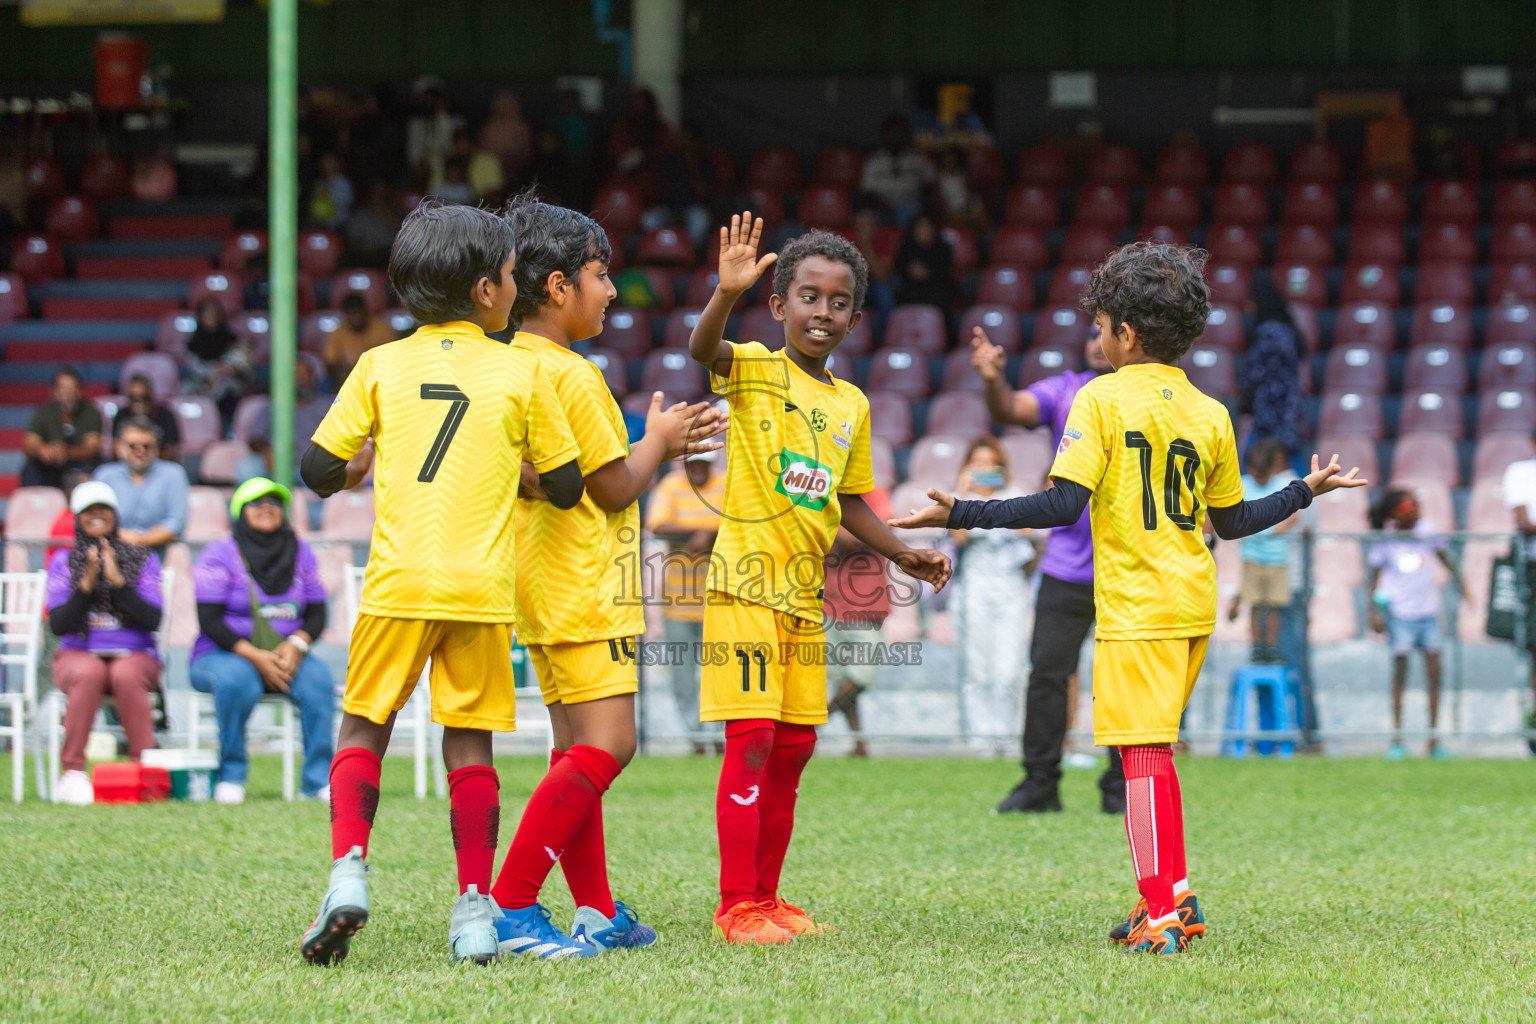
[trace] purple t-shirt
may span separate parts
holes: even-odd
[[[59,648],[65,650],[85,650],[95,652],[122,651],[156,651],[155,635],[126,625],[115,615],[89,612],[87,616],[87,634],[71,633],[59,638]],[[70,580],[69,561],[70,549],[56,551],[49,564],[44,601],[50,610],[60,607],[68,601],[73,591]],[[161,607],[161,569],[158,557],[151,553],[140,572],[135,588],[141,598],[154,607]]]
[[[234,538],[225,538],[205,546],[192,568],[196,603],[218,603],[226,606],[224,621],[238,636],[249,640],[253,623],[248,576]],[[324,603],[326,597],[314,551],[300,539],[293,581],[289,589],[281,594],[267,594],[258,587],[255,591],[262,615],[279,635],[288,636],[301,628],[305,605],[313,603]],[[218,648],[209,637],[199,635],[191,655],[193,661]]]
[[[1041,572],[1064,581],[1084,584],[1093,582],[1093,551],[1090,513],[1085,509],[1078,521],[1070,526],[1055,529],[1051,532],[1040,567]],[[1070,371],[1038,381],[1026,389],[1039,402],[1041,423],[1049,425],[1053,439],[1053,450],[1060,443],[1073,401],[1079,389],[1099,375],[1090,371]]]
[[[1375,543],[1368,554],[1368,565],[1381,570],[1377,586],[1389,598],[1388,611],[1395,618],[1413,620],[1437,617],[1439,600],[1435,577],[1437,553],[1447,549],[1447,540],[1430,520],[1420,518],[1408,534]]]

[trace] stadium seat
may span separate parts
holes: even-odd
[[[1307,303],[1296,301],[1289,301],[1287,307],[1297,332],[1301,337],[1307,355],[1317,352],[1321,347],[1321,334],[1317,319],[1315,308]]]
[[[1199,343],[1208,347],[1222,348],[1231,353],[1241,352],[1245,347],[1245,331],[1242,311],[1237,307],[1213,303],[1207,318],[1205,329],[1199,339]]]
[[[1536,179],[1524,178],[1499,180],[1494,186],[1491,218],[1494,224],[1519,221],[1531,222],[1536,220]]]
[[[1028,268],[1009,265],[992,265],[981,272],[977,285],[976,298],[978,303],[1005,306],[1016,312],[1025,312],[1035,305],[1035,293],[1032,274]]]
[[[1427,223],[1454,222],[1470,226],[1475,225],[1479,219],[1479,209],[1475,185],[1453,179],[1428,181],[1425,185],[1421,219]]]
[[[1378,178],[1359,182],[1355,191],[1352,206],[1352,221],[1356,227],[1366,224],[1383,224],[1400,226],[1408,219],[1409,209],[1406,191],[1400,183],[1389,179]]]
[[[228,509],[229,502],[217,488],[204,485],[189,486],[187,493],[187,521],[180,540],[192,544],[204,544],[230,536],[231,524]]]
[[[1442,346],[1420,346],[1410,350],[1407,355],[1404,373],[1404,388],[1409,390],[1429,388],[1455,394],[1466,392],[1467,374],[1465,360],[1461,352]]]
[[[876,348],[873,333],[873,318],[866,315],[860,320],[859,324],[850,330],[839,345],[835,353],[847,359],[867,355]],[[769,347],[777,349],[784,343],[783,329],[780,325],[775,343]]]
[[[640,391],[647,393],[664,391],[666,404],[697,399],[708,392],[707,376],[702,366],[691,358],[686,348],[661,348],[647,355],[642,366]]]
[[[1313,181],[1293,181],[1286,186],[1281,205],[1281,222],[1285,224],[1296,223],[1306,223],[1326,227],[1331,226],[1338,221],[1338,204],[1334,189],[1328,185]]]
[[[241,462],[252,453],[245,442],[240,440],[213,442],[202,454],[198,475],[201,483],[224,486],[233,486],[236,482],[238,469]]]
[[[1056,226],[1061,219],[1057,192],[1054,187],[1036,184],[1021,184],[1008,193],[1005,202],[1003,219],[1005,224],[1015,224],[1047,230]]]
[[[1043,229],[1017,224],[1004,224],[998,229],[993,238],[989,256],[990,265],[1005,265],[1037,269],[1047,266],[1049,259],[1049,248]]]
[[[1495,391],[1481,394],[1479,405],[1477,429],[1478,436],[1495,432],[1518,432],[1529,434],[1536,425],[1536,400],[1531,392],[1516,390]]]
[[[0,325],[20,319],[25,319],[29,314],[28,303],[25,283],[19,275],[10,273],[0,273]]]
[[[1091,264],[1083,263],[1075,265],[1061,265],[1051,275],[1047,296],[1047,303],[1051,305],[1076,305],[1086,292],[1093,269]]]
[[[82,170],[81,179],[81,192],[95,201],[103,203],[116,201],[127,197],[131,184],[130,174],[126,164],[121,158],[105,154],[97,154],[87,159]]]
[[[604,348],[619,352],[628,360],[638,360],[652,349],[653,339],[649,313],[617,307],[610,307],[606,314],[604,329],[600,336]]]
[[[718,272],[714,267],[704,266],[693,271],[689,278],[683,301],[685,305],[701,307],[707,304],[713,294],[718,283]],[[739,305],[749,304],[753,298],[750,293],[742,298],[746,301],[739,301]],[[767,276],[771,276],[771,270]]]
[[[1390,477],[1394,486],[1401,486],[1404,481],[1430,480],[1448,488],[1460,486],[1460,471],[1455,438],[1439,433],[1414,432],[1400,435],[1394,450]],[[1440,519],[1442,525],[1449,526],[1453,524]]]
[[[100,224],[95,204],[88,197],[66,195],[54,201],[48,209],[45,224],[45,230],[66,244],[92,238],[99,234]]]
[[[879,438],[893,447],[905,447],[913,442],[913,426],[911,400],[908,396],[897,393],[871,390],[867,395],[869,406],[869,427],[872,438]]]
[[[1210,173],[1209,161],[1204,148],[1197,140],[1190,138],[1181,138],[1172,140],[1162,148],[1155,161],[1153,177],[1156,182],[1173,183],[1199,188],[1208,182]]]
[[[1218,224],[1237,224],[1256,228],[1268,224],[1270,212],[1265,187],[1246,182],[1228,182],[1217,186],[1212,212],[1212,220]]]
[[[1158,244],[1181,246],[1188,244],[1189,238],[1189,233],[1188,229],[1159,222],[1144,222],[1138,228],[1136,232],[1136,240],[1152,242]]]
[[[926,486],[953,490],[966,449],[972,440],[972,436],[928,434],[913,444],[909,466],[908,481]]]
[[[1374,394],[1363,394],[1358,392],[1327,393],[1322,398],[1319,422],[1319,435],[1358,435],[1380,440],[1384,435],[1384,419],[1379,397]]]
[[[1372,262],[1361,264],[1351,264],[1345,268],[1340,294],[1340,303],[1371,302],[1391,307],[1398,305],[1401,298],[1401,288],[1395,265],[1384,265]]]
[[[1080,353],[1088,338],[1092,322],[1090,317],[1073,303],[1056,305],[1041,310],[1035,320],[1032,342],[1034,348],[1065,348]]]
[[[1514,302],[1536,302],[1536,262],[1494,264],[1491,268],[1487,297],[1488,304]]]
[[[1205,275],[1212,302],[1242,306],[1246,304],[1249,298],[1252,275],[1251,268],[1229,263],[1215,263],[1208,265]]]
[[[1230,350],[1197,343],[1179,362],[1190,382],[1207,395],[1223,401],[1233,397],[1238,393],[1236,358]]]
[[[1395,268],[1405,264],[1407,252],[1402,226],[1397,224],[1381,223],[1356,224],[1351,228],[1349,242],[1346,248],[1346,262],[1351,264],[1360,263],[1376,263]]]
[[[338,310],[323,310],[304,315],[299,322],[297,344],[299,350],[319,354],[323,353],[327,336],[342,324],[342,316]]]
[[[1167,182],[1150,186],[1143,208],[1142,219],[1144,224],[1165,224],[1177,227],[1188,228],[1201,222],[1201,214],[1198,196],[1194,187],[1188,184]]]
[[[251,431],[257,419],[270,408],[270,397],[266,395],[250,395],[241,399],[234,412],[232,423],[232,435],[235,440],[242,442],[248,441],[251,435]]]
[[[1013,486],[1027,493],[1042,489],[1056,452],[1055,440],[1047,430],[1038,429],[1029,431],[1014,431],[1005,433],[999,440],[1006,454],[1008,479]]]
[[[390,325],[391,329],[402,337],[415,331],[418,325],[414,318],[406,308],[393,308],[385,311],[382,316]]]
[[[1497,223],[1493,229],[1489,255],[1490,262],[1496,264],[1525,263],[1536,262],[1536,225],[1528,221]],[[1475,246],[1473,246],[1473,257],[1467,257],[1469,263],[1475,256]]]
[[[1115,232],[1104,226],[1095,224],[1075,224],[1067,230],[1061,253],[1061,264],[1080,262],[1096,265],[1111,251],[1118,247]]]
[[[638,231],[646,203],[638,190],[626,185],[612,185],[599,190],[593,201],[593,217],[602,225],[609,236],[615,243],[624,236]]]
[[[1056,145],[1040,144],[1025,149],[1020,155],[1017,167],[1016,179],[1019,184],[1033,184],[1042,185],[1055,189],[1067,184],[1073,178],[1070,159],[1065,151]]]
[[[785,145],[759,148],[750,157],[747,166],[747,186],[763,187],[782,191],[793,191],[800,187],[802,180],[802,171],[799,157],[795,150]]]
[[[992,433],[992,422],[984,397],[973,391],[942,392],[935,396],[929,407],[927,423],[927,432],[976,437]]]
[[[1486,347],[1505,343],[1536,344],[1536,306],[1523,302],[1502,302],[1488,307],[1484,341]]]
[[[935,306],[907,304],[894,307],[887,318],[882,343],[884,348],[899,348],[921,353],[925,356],[942,355],[949,347],[944,312]]]
[[[62,491],[52,487],[21,487],[12,492],[7,503],[4,522],[4,536],[12,541],[31,540],[43,540],[49,538],[54,520],[68,508]]]
[[[218,266],[224,270],[244,273],[247,269],[249,260],[266,252],[268,245],[266,232],[254,231],[242,231],[230,236],[225,240],[218,259]]]
[[[63,277],[65,273],[65,263],[62,247],[57,240],[46,235],[33,233],[17,238],[12,247],[10,265],[10,271],[21,277],[30,286],[50,280]]]
[[[971,364],[972,352],[968,346],[962,346],[945,356],[940,392],[952,392],[965,391],[980,393],[985,390],[985,382]]]
[[[54,157],[44,156],[35,156],[28,160],[24,166],[23,171],[27,196],[32,199],[51,200],[62,196],[67,190],[67,184],[61,164]]]
[[[1089,184],[1079,190],[1074,207],[1073,224],[1094,224],[1116,229],[1131,221],[1131,205],[1125,187],[1108,184]]]
[[[586,354],[586,358],[600,369],[605,382],[616,399],[622,399],[628,392],[627,364],[624,356],[619,351],[608,349],[593,349]]]
[[[1132,146],[1120,144],[1103,144],[1091,156],[1086,167],[1085,181],[1090,184],[1106,184],[1133,187],[1141,181],[1141,169],[1139,157]]]
[[[1335,322],[1333,344],[1337,346],[1344,345],[1359,345],[1390,350],[1397,347],[1397,338],[1392,308],[1380,304],[1368,302],[1345,303],[1339,307]]]
[[[702,313],[702,308],[694,307],[676,309],[666,316],[663,326],[662,347],[669,349],[687,349],[692,332]]]
[[[1361,477],[1374,481],[1380,478],[1375,438],[1364,434],[1329,434],[1325,432],[1320,434],[1313,446],[1318,454],[1321,461],[1326,461],[1334,454],[1338,454],[1341,466],[1346,472],[1353,467],[1359,467]],[[1350,532],[1367,529],[1366,519],[1362,516],[1358,521],[1346,527]]]
[[[1083,352],[1082,341],[1074,346],[1042,346],[1037,344],[1026,353],[1022,362],[1017,383],[1018,387],[1025,388],[1038,381],[1070,370],[1075,371],[1081,367]]]
[[[375,518],[374,491],[369,488],[341,491],[324,500],[321,507],[320,532],[329,539],[359,543],[371,540]]]
[[[663,227],[647,231],[641,238],[637,253],[638,262],[649,265],[689,269],[693,267],[695,258],[692,244],[685,233],[669,227]]]
[[[835,231],[846,230],[851,223],[853,211],[850,193],[843,189],[822,185],[808,187],[801,193],[797,211],[798,220],[809,227]]]
[[[1479,484],[1486,480],[1501,481],[1505,471],[1510,464],[1536,457],[1536,444],[1528,434],[1515,432],[1495,432],[1478,437],[1473,460],[1473,485]]]
[[[870,436],[870,450],[872,475],[876,486],[891,489],[897,484],[897,478],[894,453],[892,446],[880,438]]]
[[[204,299],[212,298],[219,302],[226,315],[231,314],[243,307],[244,293],[244,282],[241,275],[227,271],[211,271],[192,280],[189,284],[187,299],[188,308],[195,310]]]
[[[1410,347],[1425,345],[1441,346],[1463,350],[1471,348],[1473,341],[1473,328],[1471,311],[1466,307],[1441,303],[1419,303],[1414,309],[1408,343]]]
[[[632,307],[653,309],[658,311],[671,310],[675,304],[675,276],[673,270],[654,266],[639,266],[626,269],[615,282],[618,293],[617,301]]]
[[[952,255],[952,273],[957,277],[973,272],[979,264],[979,252],[975,229],[967,226],[945,225],[939,230],[940,237],[949,245]]]
[[[203,396],[179,396],[166,401],[178,422],[181,438],[181,450],[183,454],[194,455],[199,454],[208,446],[222,437],[222,428],[218,409],[211,399]]]
[[[817,155],[813,172],[813,184],[848,190],[857,189],[861,183],[864,154],[858,148],[841,146],[824,148]]]
[[[927,399],[931,392],[931,383],[926,354],[900,349],[885,348],[875,353],[870,361],[867,389],[894,392],[913,400]]]
[[[1388,391],[1389,374],[1387,355],[1383,350],[1366,347],[1348,347],[1336,345],[1328,354],[1324,378],[1324,388],[1326,392],[1357,392],[1380,395]]]
[[[990,342],[1011,354],[1021,351],[1023,347],[1023,339],[1018,317],[1011,306],[979,303],[966,310],[960,319],[957,338],[957,348],[968,354],[975,327],[980,327],[986,334]]]
[[[774,233],[783,225],[786,214],[782,191],[764,186],[754,186],[748,189],[749,207],[755,216],[763,219],[765,232]],[[712,254],[717,258],[707,261],[712,265],[718,265],[718,249]],[[716,244],[718,244],[718,232],[712,232]]]
[[[169,398],[177,393],[179,384],[179,369],[176,361],[164,352],[140,352],[125,360],[119,373],[118,382],[118,393],[126,394],[128,381],[135,375],[142,375],[149,379],[154,395]]]
[[[1328,294],[1324,267],[1302,263],[1277,264],[1270,270],[1271,282],[1289,301],[1303,303],[1313,308],[1328,306]]]
[[[1207,233],[1206,246],[1212,260],[1243,266],[1253,267],[1261,263],[1263,254],[1257,229],[1250,225],[1234,223],[1224,223],[1212,227]]]
[[[330,306],[339,309],[346,295],[355,293],[363,297],[370,312],[378,314],[389,306],[388,281],[383,272],[366,268],[355,268],[339,272],[330,282]]]
[[[1529,175],[1536,169],[1536,140],[1515,138],[1506,140],[1501,144],[1496,157],[1495,165],[1500,175],[1518,174]]]
[[[981,193],[992,193],[1004,186],[1007,179],[1007,172],[1001,153],[995,146],[976,144],[964,148],[965,167],[972,186]]]
[[[1279,165],[1274,149],[1270,146],[1258,143],[1240,143],[1230,146],[1225,152],[1222,164],[1221,179],[1223,183],[1245,183],[1267,188],[1279,178]]]
[[[1435,302],[1469,306],[1475,303],[1475,290],[1471,267],[1461,263],[1438,261],[1419,265],[1414,288],[1414,298],[1416,303]]]
[[[1517,390],[1536,392],[1536,343],[1520,344],[1490,344],[1482,350],[1479,364],[1478,381],[1478,391]]]
[[[1477,247],[1473,232],[1467,225],[1455,222],[1426,223],[1423,227],[1417,254],[1417,262],[1450,261],[1473,263],[1477,257]],[[1495,246],[1499,232],[1495,229]]]
[[[1461,555],[1461,576],[1466,596],[1459,613],[1460,636],[1463,640],[1475,643],[1486,643],[1485,626],[1492,566],[1495,559],[1509,552],[1510,544],[1505,540],[1468,541]],[[1475,533],[1506,534],[1514,529],[1513,516],[1503,498],[1501,473],[1499,477],[1475,478],[1468,506],[1467,529]]]
[[[775,319],[769,307],[765,305],[751,308],[741,316],[737,333],[740,341],[757,341],[775,350],[784,344],[784,328],[782,323]]]
[[[1331,229],[1307,223],[1292,223],[1281,226],[1275,253],[1275,262],[1297,262],[1321,265],[1331,265],[1334,261],[1334,248]]]
[[[1343,162],[1337,147],[1332,143],[1325,140],[1308,140],[1295,145],[1290,152],[1287,167],[1287,181],[1306,181],[1322,183],[1331,187],[1337,186],[1343,177]]]
[[[343,247],[340,237],[332,232],[317,230],[308,230],[300,234],[297,252],[297,264],[299,269],[316,279],[327,279],[334,275],[342,255]],[[243,267],[229,268],[226,264],[226,269],[244,269]]]

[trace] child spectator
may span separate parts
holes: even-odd
[[[1295,526],[1298,517],[1292,516],[1276,526],[1242,540],[1243,576],[1241,591],[1233,597],[1228,609],[1228,620],[1235,621],[1244,602],[1250,606],[1253,659],[1258,664],[1279,662],[1280,615],[1291,600],[1287,563],[1288,541],[1284,534]],[[1282,472],[1288,465],[1288,454],[1284,445],[1276,441],[1260,441],[1247,454],[1248,473],[1242,476],[1244,500],[1255,501],[1284,490],[1292,478]]]

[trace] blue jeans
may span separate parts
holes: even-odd
[[[213,694],[220,749],[219,781],[244,784],[247,776],[246,725],[257,702],[267,692],[254,666],[242,656],[216,649],[193,662],[190,668],[191,685],[198,691]],[[329,668],[317,658],[305,657],[290,684],[289,698],[299,708],[304,753],[300,787],[307,796],[315,794],[328,783],[329,768],[333,753],[332,727],[335,703],[334,682]]]

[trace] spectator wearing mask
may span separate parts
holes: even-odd
[[[120,438],[123,426],[135,416],[148,419],[158,428],[160,435],[159,458],[170,461],[179,461],[181,437],[179,423],[173,411],[156,400],[150,379],[142,374],[135,374],[130,378],[127,389],[127,403],[114,415],[111,430],[114,441]]]
[[[120,459],[96,470],[95,479],[110,486],[117,498],[117,518],[120,536],[128,543],[141,545],[160,552],[179,538],[187,522],[189,481],[185,469],[178,463],[160,459],[158,428],[148,418],[134,416],[124,422],[116,445]]]
[[[23,444],[25,460],[20,482],[22,486],[63,487],[65,475],[72,469],[89,473],[97,464],[101,445],[102,417],[94,403],[85,398],[79,374],[74,369],[62,368],[55,373],[52,384],[52,399],[37,409],[28,423]]]
[[[138,760],[142,751],[155,747],[155,713],[149,695],[158,688],[161,669],[153,636],[161,622],[160,563],[154,552],[124,540],[117,527],[117,496],[102,482],[84,482],[75,488],[69,505],[74,517],[73,545],[50,559],[45,596],[51,631],[59,638],[52,664],[53,683],[66,697],[60,776],[56,789],[56,799],[69,804],[92,804],[95,795],[85,769],[85,751],[101,699],[110,692],[127,737],[130,759]]]
[[[306,357],[295,361],[295,400],[292,438],[294,447],[291,456],[295,479],[299,479],[299,463],[312,437],[332,405],[335,396],[318,388],[314,368]],[[254,454],[243,460],[237,468],[237,479],[242,481],[269,476],[273,465],[271,408],[269,404],[255,416],[250,424],[247,442]]]
[[[338,391],[365,351],[396,340],[396,333],[387,321],[371,312],[362,296],[356,293],[348,293],[341,302],[342,319],[338,326],[326,336],[321,358]]]
[[[947,312],[954,305],[955,283],[953,273],[953,254],[947,241],[940,235],[935,220],[925,212],[912,219],[895,259],[895,269],[900,281],[896,296],[898,304],[924,304],[936,306]]]
[[[825,565],[824,618],[828,660],[829,714],[842,713],[855,739],[850,756],[861,758],[869,756],[859,708],[859,697],[876,683],[879,667],[861,654],[882,639],[881,629],[891,607],[884,559],[857,540],[846,528],[839,527]],[[889,490],[878,485],[863,497],[878,519],[886,521],[892,516]]]
[[[348,221],[355,198],[355,191],[352,181],[345,173],[340,155],[329,151],[319,158],[319,175],[312,190],[310,200],[310,217],[319,226],[334,230],[341,230]]]
[[[196,309],[197,326],[188,341],[187,352],[183,364],[183,377],[189,392],[212,399],[220,411],[222,420],[227,427],[240,400],[250,393],[252,385],[251,355],[246,340],[229,327],[223,306],[213,296],[201,300]]]
[[[291,492],[271,480],[258,478],[239,486],[231,500],[232,536],[206,545],[192,567],[200,633],[191,656],[191,683],[196,690],[213,695],[220,747],[219,779],[213,798],[220,803],[243,803],[248,769],[245,726],[257,702],[265,694],[283,694],[297,706],[301,722],[304,752],[301,786],[304,797],[329,799],[328,770],[333,751],[332,724],[336,696],[331,672],[319,658],[310,657],[310,646],[326,627],[326,596],[314,551],[296,536],[285,515]]]
[[[1241,590],[1233,596],[1228,608],[1228,621],[1235,621],[1243,603],[1249,604],[1252,639],[1252,659],[1257,663],[1274,663],[1280,661],[1281,617],[1292,598],[1288,569],[1289,532],[1299,524],[1299,516],[1294,515],[1282,523],[1242,540],[1243,573]],[[1290,454],[1282,443],[1271,439],[1256,443],[1246,454],[1247,472],[1241,478],[1245,500],[1254,501],[1282,491],[1293,478],[1286,472]]]
[[[935,178],[935,168],[925,156],[911,146],[911,126],[905,117],[895,115],[886,119],[882,127],[882,146],[870,154],[864,163],[860,189],[878,196],[899,223],[906,224],[919,212],[925,189]]]

